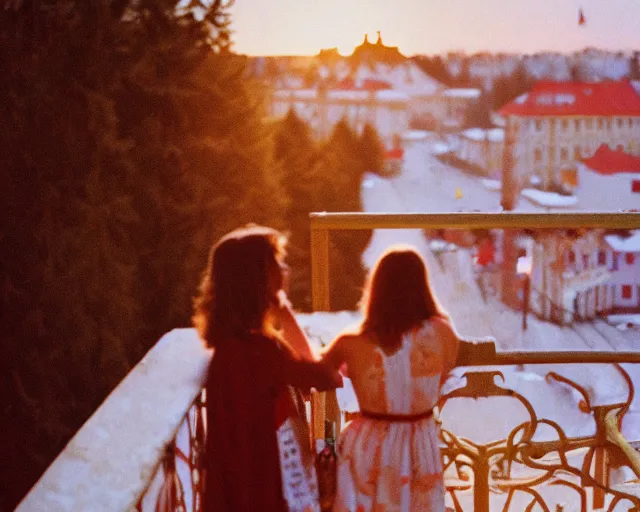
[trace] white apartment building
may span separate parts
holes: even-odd
[[[504,129],[500,128],[487,129],[477,128],[470,128],[460,133],[457,146],[455,152],[456,157],[480,170],[484,176],[494,179],[499,179],[502,171],[502,164],[504,152]]]
[[[557,82],[540,81],[531,90],[500,109],[499,114],[504,120],[509,117],[515,132],[516,174],[522,186],[533,178],[539,179],[546,188],[566,180],[565,176],[575,175],[577,164],[583,159],[591,157],[602,144],[636,155],[640,154],[640,97],[629,81],[607,81],[596,83]]]
[[[592,211],[612,211],[640,209],[640,157],[630,155],[622,151],[610,149],[607,145],[601,145],[591,158],[585,160],[579,164],[575,182],[572,187],[574,193],[578,198],[582,207]]]
[[[271,116],[284,117],[292,108],[299,117],[307,122],[317,138],[327,138],[336,124],[344,118],[357,133],[361,133],[365,124],[370,124],[375,127],[381,139],[387,147],[395,146],[397,140],[409,127],[409,98],[407,94],[391,90],[347,90],[333,89],[329,90],[321,89],[283,89],[274,91],[271,102]]]

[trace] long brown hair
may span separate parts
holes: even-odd
[[[280,275],[279,265],[284,257],[285,236],[276,230],[261,226],[251,225],[233,231],[224,236],[211,250],[206,270],[199,289],[199,294],[194,301],[194,313],[192,320],[199,334],[208,347],[214,347],[222,340],[243,338],[253,332],[270,333],[266,312],[275,299],[270,281],[272,275]]]
[[[410,247],[394,246],[387,250],[380,258],[372,270],[362,300],[364,319],[361,328],[361,332],[373,334],[373,340],[383,348],[392,349],[398,346],[404,333],[420,325],[426,320],[435,316],[448,319],[447,313],[442,309],[434,295],[429,282],[425,263],[416,250]]]

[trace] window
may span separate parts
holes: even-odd
[[[627,123],[628,128],[632,128],[632,119],[630,118],[628,118]]]
[[[536,120],[535,123],[535,128],[538,132],[542,130],[542,121],[540,120]]]
[[[593,119],[591,118],[587,118],[586,123],[586,127],[589,131],[590,130],[593,128]]]
[[[564,147],[563,146],[560,150],[560,158],[563,162],[564,161],[568,160],[568,148]]]
[[[567,119],[562,119],[561,123],[561,127],[562,131],[566,131],[568,130],[569,122]]]
[[[569,263],[574,264],[575,264],[576,259],[576,255],[574,251],[572,250],[571,249],[568,253],[568,259]]]
[[[634,253],[626,253],[625,256],[625,262],[629,265],[633,265],[634,263]]]
[[[581,151],[579,146],[575,146],[573,151],[574,153],[573,159],[577,161],[580,160],[581,156]]]
[[[622,285],[621,288],[621,294],[623,299],[631,299],[632,297],[632,286],[630,285]]]
[[[590,258],[588,254],[584,254],[583,257],[583,268],[585,269],[589,268]]]
[[[542,160],[542,150],[539,148],[535,148],[534,153],[534,162],[536,163],[540,163]]]
[[[600,250],[598,254],[598,264],[601,265],[606,265],[607,260],[606,256],[606,252],[604,250]]]
[[[577,187],[578,183],[577,170],[574,166],[573,168],[564,168],[560,170],[561,183],[568,186],[568,187],[573,188]]]
[[[574,119],[574,129],[577,133],[580,129],[580,120],[578,119]]]
[[[632,193],[640,193],[640,180],[633,180],[632,183],[631,189]]]
[[[597,123],[598,130],[599,129],[603,129],[604,127],[604,119],[602,118],[598,118]]]
[[[622,128],[623,126],[623,119],[619,118],[617,120],[617,124],[618,128]]]
[[[612,270],[617,271],[618,269],[618,259],[619,253],[617,252],[613,252],[612,257]]]

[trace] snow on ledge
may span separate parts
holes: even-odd
[[[635,230],[630,237],[624,238],[618,235],[605,235],[605,240],[614,251],[623,252],[628,252],[632,253],[636,252],[640,252],[640,230]]]
[[[446,89],[442,94],[447,97],[465,98],[470,99],[475,99],[481,97],[481,90],[476,88],[453,88],[449,89]]]
[[[484,178],[480,180],[482,181],[481,182],[486,189],[492,191],[500,191],[502,187],[502,184],[500,180],[488,179]]]
[[[212,352],[205,349],[194,329],[175,329],[164,335],[113,391],[70,441],[19,505],[15,512],[48,511],[64,512],[68,511],[121,512],[133,509],[149,483],[168,443],[174,438],[184,416],[202,387]]]
[[[535,204],[548,207],[567,207],[576,205],[578,201],[577,197],[573,196],[565,196],[552,192],[548,192],[535,189],[524,189],[520,192],[522,196],[528,199]]]

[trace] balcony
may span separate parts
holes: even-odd
[[[604,343],[577,346],[578,334],[590,331],[589,323],[567,328],[546,315],[543,309],[529,316],[529,325],[521,325],[519,303],[503,313],[509,319],[517,318],[517,326],[493,341],[468,339],[460,353],[458,366],[444,387],[439,406],[441,426],[441,453],[444,464],[448,506],[457,511],[537,511],[640,510],[640,405],[633,385],[640,377],[640,333],[620,332],[617,343],[602,351]],[[21,503],[18,512],[38,510],[141,510],[200,510],[202,488],[200,469],[206,426],[203,413],[206,402],[202,387],[211,353],[203,348],[193,329],[178,329],[166,334],[120,384],[80,430]],[[336,332],[316,327],[328,318],[329,302],[329,232],[350,229],[418,230],[455,229],[473,230],[504,229],[503,254],[518,254],[511,235],[524,230],[640,229],[640,213],[599,214],[313,214],[311,218],[314,315],[300,315],[300,321],[319,344],[327,343]],[[320,438],[326,416],[340,423],[358,412],[348,404],[352,398],[343,394],[313,394],[310,419],[314,438]],[[472,305],[446,303],[461,334],[481,335],[487,319],[474,318]],[[541,332],[561,334],[536,346],[530,336]],[[603,340],[611,332],[598,324]],[[431,269],[440,263],[427,259]],[[450,271],[446,260],[441,273]],[[508,300],[518,300],[516,292]]]

